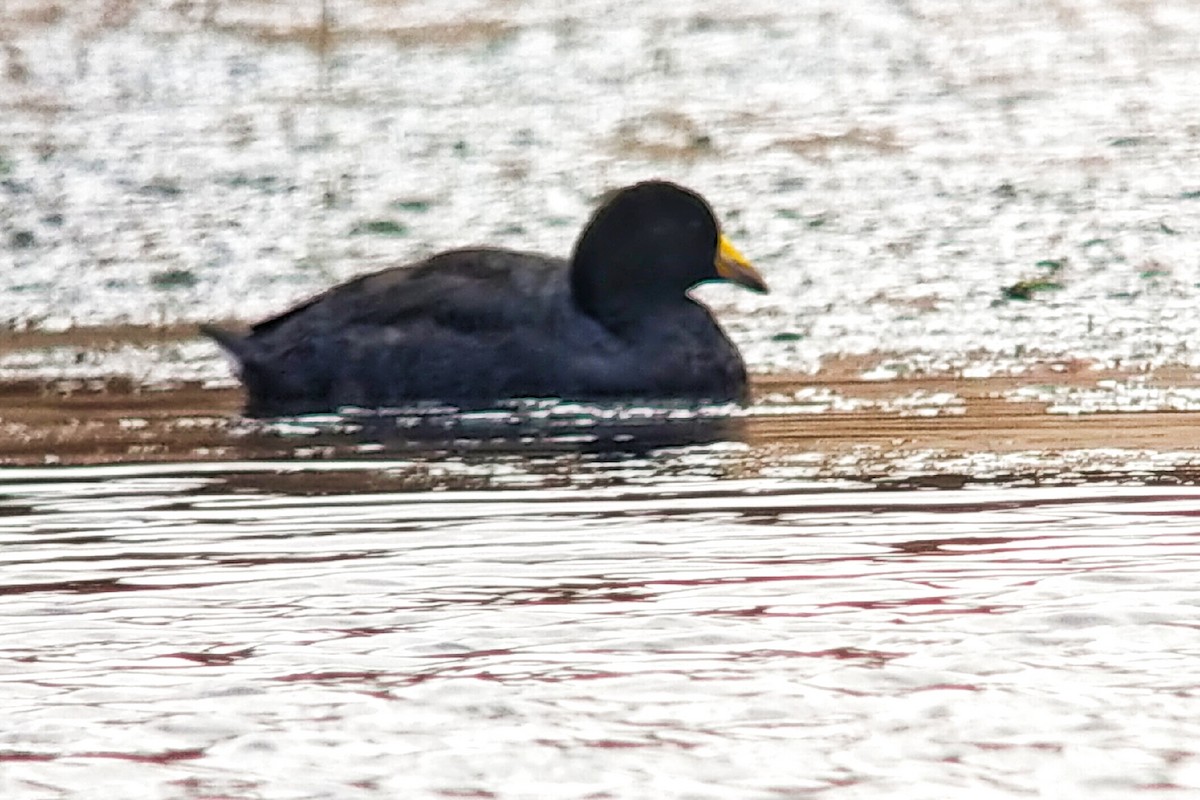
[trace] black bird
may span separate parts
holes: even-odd
[[[206,325],[201,328],[237,359],[248,394],[247,413],[258,417],[334,410],[340,406],[378,407],[435,401],[471,407],[508,398],[551,397],[579,400],[744,400],[747,370],[738,352],[706,308],[688,296],[689,288],[709,281],[730,281],[760,293],[768,290],[761,276],[721,234],[710,205],[696,193],[666,181],[647,181],[616,191],[594,214],[577,240],[571,260],[494,248],[458,249],[354,279],[256,325],[244,336]]]

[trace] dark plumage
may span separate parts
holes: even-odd
[[[742,358],[706,308],[687,296],[689,288],[708,281],[731,281],[761,293],[767,290],[762,278],[721,235],[711,208],[699,195],[671,183],[652,181],[620,189],[596,211],[578,239],[571,260],[493,248],[449,250],[412,265],[393,268],[354,279],[255,326],[244,337],[208,326],[202,329],[238,359],[251,415],[280,415],[332,410],[345,405],[372,407],[401,405],[424,400],[474,405],[510,398],[739,400],[745,396],[746,374]]]

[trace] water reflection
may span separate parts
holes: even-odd
[[[1124,798],[1152,784],[1180,797],[1197,790],[1200,706],[1194,686],[1198,490],[1102,486],[885,492],[774,481],[691,480],[480,491],[403,491],[379,476],[409,470],[411,462],[382,460],[28,469],[0,472],[0,714],[0,786],[7,796],[301,797],[536,796],[654,796],[931,796],[904,787],[1006,787],[1005,793]]]
[[[264,421],[244,420],[239,432],[251,447],[276,437],[302,437],[315,452],[342,453],[350,449],[363,454],[428,452],[451,453],[519,453],[529,455],[569,452],[645,454],[653,450],[739,439],[742,435],[745,410],[735,405],[698,406],[693,404],[658,403],[651,406],[623,404],[582,404],[551,400],[513,400],[487,408],[457,408],[431,405],[376,411],[349,409],[340,414],[318,415]]]

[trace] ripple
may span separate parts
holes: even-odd
[[[1196,490],[1093,486],[923,492],[795,491],[783,485],[749,487],[718,481],[653,488],[338,494],[249,490],[241,479],[283,468],[319,479],[330,470],[362,471],[361,462],[307,463],[156,467],[19,470],[3,486],[0,640],[6,725],[0,747],[11,787],[77,786],[85,769],[107,787],[157,786],[155,796],[174,796],[168,785],[265,787],[315,797],[358,785],[368,795],[460,786],[504,787],[506,797],[595,785],[598,773],[617,791],[661,773],[756,792],[784,785],[853,796],[854,786],[896,787],[897,772],[928,786],[1005,786],[1035,792],[1046,774],[1103,796],[1164,780],[1186,785],[1199,710],[1188,677],[1195,648]],[[1095,752],[1090,773],[1072,773],[1078,752]],[[674,783],[657,786],[670,797],[687,793]]]

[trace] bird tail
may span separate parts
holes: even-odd
[[[237,360],[242,367],[244,367],[250,355],[246,337],[240,335],[210,324],[201,324],[199,328],[200,332],[212,339],[220,346]]]
[[[295,375],[288,370],[286,363],[269,357],[252,335],[244,335],[211,325],[201,324],[200,332],[212,339],[236,360],[238,374],[247,392],[247,403],[244,413],[251,417],[279,416],[306,413],[324,408],[319,402],[314,403],[310,387],[296,382]]]

